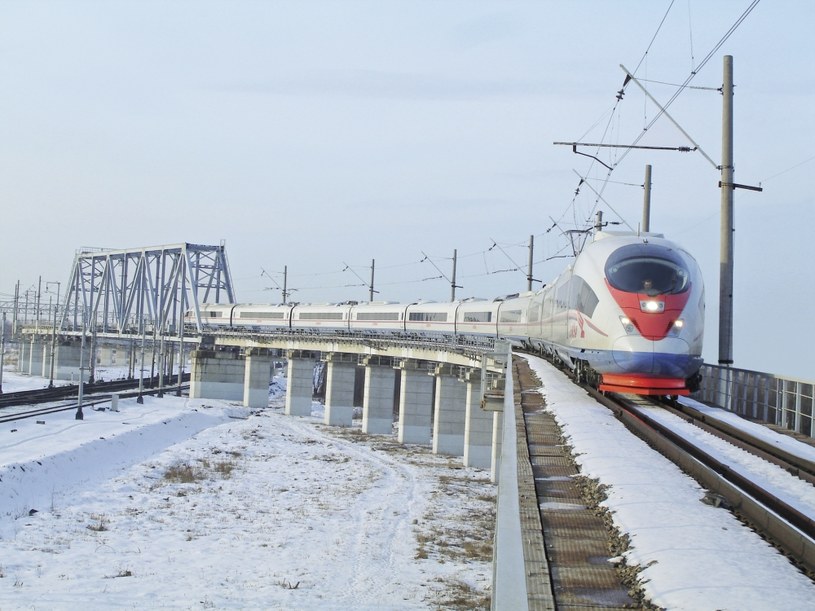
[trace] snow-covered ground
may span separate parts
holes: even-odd
[[[461,460],[433,455],[428,449],[398,445],[392,437],[362,435],[358,430],[323,427],[319,403],[310,418],[285,417],[278,385],[270,409],[253,412],[223,401],[191,400],[167,395],[162,399],[120,400],[120,412],[85,410],[85,419],[77,422],[71,413],[0,426],[0,609],[217,608],[264,609],[388,609],[483,608],[488,605],[495,490],[486,472],[462,467]],[[5,372],[4,391],[18,390],[33,380]]]
[[[675,466],[627,431],[610,410],[598,404],[560,372],[541,359],[526,357],[540,379],[547,406],[554,414],[574,452],[583,476],[597,479],[606,486],[607,499],[603,504],[612,514],[615,525],[630,537],[631,547],[624,557],[628,565],[642,567],[640,578],[646,593],[655,604],[668,609],[707,610],[730,609],[736,610],[805,609],[815,606],[815,584],[791,565],[788,560],[742,524],[727,510],[703,503],[704,490]]]
[[[74,421],[73,413],[0,427],[0,609],[214,608],[285,609],[425,609],[482,608],[487,605],[491,581],[490,555],[495,492],[487,473],[462,467],[460,460],[436,456],[424,448],[402,446],[391,436],[364,436],[358,430],[322,426],[321,406],[315,403],[311,419],[284,416],[280,388],[276,387],[271,409],[254,412],[222,401],[147,398],[143,406],[122,399],[119,413],[85,411],[85,421]],[[702,503],[704,490],[626,430],[612,415],[545,362],[529,357],[547,404],[563,428],[584,474],[606,485],[606,506],[631,543],[624,562],[641,567],[642,587],[654,603],[667,609],[811,609],[815,584],[725,510]],[[6,373],[4,391],[36,380]]]

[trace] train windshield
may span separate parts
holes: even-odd
[[[649,244],[633,244],[621,248],[614,252],[607,261],[605,271],[608,280],[612,287],[625,292],[634,293],[643,293],[651,296],[682,293],[689,288],[690,279],[688,269],[678,253],[671,249],[661,246]]]

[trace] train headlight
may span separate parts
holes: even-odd
[[[636,330],[636,329],[631,319],[625,316],[620,316],[620,321],[624,329],[627,334],[633,334]]]
[[[669,330],[669,334],[676,336],[680,334],[684,326],[684,322],[683,319],[676,319],[672,324]]]
[[[647,300],[641,300],[640,305],[641,311],[651,313],[661,313],[664,311],[665,305],[664,301],[649,299]]]

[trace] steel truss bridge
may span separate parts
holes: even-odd
[[[93,329],[99,333],[124,334],[141,334],[147,329],[175,334],[176,327],[183,333],[185,311],[191,313],[200,334],[202,326],[200,307],[202,303],[235,303],[235,297],[224,244],[216,246],[183,243],[170,245],[121,250],[82,249],[76,253],[63,304],[62,314],[58,328],[60,333]]]

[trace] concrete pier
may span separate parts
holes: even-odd
[[[81,340],[59,342],[56,348],[54,374],[55,379],[62,380],[70,380],[75,383],[79,383],[79,372],[80,360],[84,369],[83,374],[84,381],[87,382],[89,378],[90,356],[90,349],[89,342],[86,341],[85,348],[85,352],[82,359],[80,359],[81,345]]]
[[[353,408],[355,381],[357,369],[357,355],[338,353],[334,352],[327,355],[326,397],[325,402],[324,423],[329,425],[342,426],[351,426],[353,417]]]
[[[246,353],[243,396],[243,402],[244,406],[255,408],[266,408],[269,404],[269,385],[272,374],[273,358],[269,350],[252,348]]]
[[[285,409],[286,415],[301,416],[310,416],[312,404],[314,367],[319,358],[320,354],[308,351],[294,350],[287,352],[287,387]]]
[[[33,376],[43,376],[43,366],[45,355],[45,344],[42,340],[34,339],[30,342],[29,349],[29,363],[27,369],[28,373]]]
[[[50,379],[51,375],[52,351],[52,344],[50,338],[44,342],[42,366],[42,376],[45,378]],[[54,354],[54,358],[57,356]]]
[[[429,375],[428,367],[426,362],[409,359],[401,362],[400,366],[401,380],[398,427],[398,442],[428,445],[431,443],[433,395],[433,377]]]
[[[482,410],[481,405],[481,400],[483,393],[481,370],[476,369],[469,372],[466,377],[466,413],[464,451],[464,462],[465,466],[487,469],[491,469],[492,455],[493,412]]]
[[[455,456],[463,456],[464,448],[467,388],[466,384],[459,378],[460,368],[446,364],[440,364],[435,367],[436,385],[432,448],[434,453]]]
[[[396,375],[393,364],[393,359],[386,357],[373,356],[364,358],[365,375],[363,407],[362,432],[370,434],[391,434],[393,430],[393,418],[394,396],[396,384]]]
[[[17,367],[17,371],[22,374],[31,374],[31,362],[30,358],[31,354],[31,341],[28,339],[22,339],[19,343],[19,350]]]
[[[201,349],[192,351],[191,358],[190,398],[202,398],[240,401],[244,400],[245,358],[236,350],[224,350]]]

